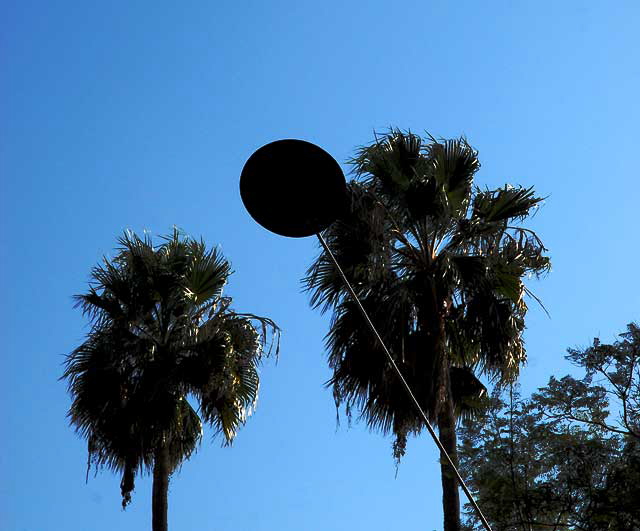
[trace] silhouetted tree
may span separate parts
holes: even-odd
[[[353,163],[356,176],[349,184],[350,205],[346,213],[323,234],[422,406],[439,428],[440,439],[456,463],[456,417],[471,413],[485,389],[476,374],[504,380],[514,379],[526,357],[522,336],[526,311],[524,277],[548,271],[549,263],[544,246],[534,232],[518,225],[534,211],[542,200],[530,189],[507,186],[494,190],[482,190],[473,186],[474,176],[480,166],[476,151],[463,139],[426,142],[415,134],[394,130],[358,151]],[[328,255],[322,251],[305,278],[306,287],[312,291],[312,306],[334,311],[327,342],[332,386],[337,405],[345,404],[348,412],[358,407],[371,428],[395,434],[394,453],[397,460],[404,454],[407,434],[420,432],[425,425],[346,290]],[[444,459],[441,464],[445,531],[457,531],[460,527],[458,483]]]
[[[558,529],[597,531],[613,530],[624,531],[640,530],[640,440],[638,429],[640,390],[640,330],[632,323],[620,341],[607,346],[596,339],[591,347],[582,350],[570,349],[567,358],[586,370],[582,380],[567,376],[558,380],[552,376],[548,384],[525,401],[512,388],[506,401],[497,391],[491,407],[480,422],[463,423],[460,452],[463,471],[494,531],[524,531]],[[480,523],[468,505],[466,529],[481,529]]]
[[[559,381],[552,376],[547,386],[536,398],[545,409],[549,419],[587,424],[600,428],[606,431],[640,439],[640,328],[634,323],[627,325],[627,331],[620,335],[621,340],[611,344],[603,344],[598,338],[594,339],[593,345],[585,349],[569,349],[567,358],[575,365],[584,369],[584,377],[579,380],[567,375]],[[617,418],[609,419],[607,410],[593,409],[603,401],[617,411]]]
[[[223,296],[223,289],[231,272],[230,265],[217,250],[207,250],[203,242],[184,237],[175,231],[156,247],[148,236],[141,238],[129,232],[119,239],[120,247],[114,260],[107,259],[92,270],[89,292],[75,297],[77,304],[90,319],[92,326],[86,341],[68,356],[64,373],[73,400],[69,413],[70,422],[88,442],[89,465],[105,466],[122,474],[121,489],[124,507],[130,502],[136,474],[146,470],[153,472],[152,522],[154,531],[167,531],[168,482],[171,474],[196,448],[202,436],[202,423],[208,423],[224,436],[224,443],[230,443],[256,404],[259,384],[257,366],[261,358],[267,329],[278,335],[279,331],[270,319],[235,312],[230,308],[231,298]],[[190,397],[195,400],[199,414],[190,403]]]

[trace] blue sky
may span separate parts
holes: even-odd
[[[352,530],[441,529],[439,469],[433,443],[427,435],[411,440],[396,479],[390,439],[344,421],[338,429],[322,345],[329,320],[310,309],[299,280],[318,250],[313,239],[292,240],[272,235],[254,223],[240,204],[237,179],[246,158],[262,144],[281,138],[300,138],[320,144],[342,163],[377,131],[391,125],[445,137],[466,135],[484,163],[476,183],[490,187],[508,183],[532,186],[548,199],[532,223],[551,252],[554,272],[529,286],[544,300],[550,319],[532,302],[526,337],[530,363],[521,373],[525,393],[572,369],[563,358],[566,347],[585,346],[597,335],[608,342],[632,320],[640,320],[640,290],[635,276],[640,258],[637,230],[640,56],[636,33],[640,16],[638,2],[380,2],[295,1],[232,2],[36,2],[2,2],[0,22],[0,221],[2,225],[0,322],[5,353],[0,385],[0,528],[14,531],[149,529],[151,481],[139,480],[129,509],[120,510],[119,479],[107,471],[85,481],[86,446],[67,425],[65,417],[70,401],[60,377],[64,356],[83,340],[87,324],[72,306],[71,295],[85,290],[90,268],[113,249],[116,237],[126,228],[163,235],[176,225],[222,250],[236,269],[228,288],[236,309],[271,316],[283,329],[281,360],[264,364],[259,408],[229,449],[207,436],[199,452],[171,480],[169,522],[173,530]]]

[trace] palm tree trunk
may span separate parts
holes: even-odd
[[[153,477],[152,504],[152,531],[168,531],[168,490],[170,471],[168,446],[165,444],[155,450]]]
[[[441,465],[441,477],[443,497],[444,531],[460,531],[460,509],[459,488],[458,481],[453,470],[444,455],[441,455],[440,461]],[[452,399],[449,392],[447,392],[447,399],[438,416],[438,423],[440,440],[443,446],[449,455],[454,464],[458,467],[457,441],[455,426],[455,416]]]
[[[451,390],[451,384],[448,358],[445,345],[446,341],[445,315],[443,313],[437,323],[438,327],[434,334],[437,339],[435,345],[434,351],[441,353],[440,364],[440,387],[436,393],[441,407],[436,408],[438,430],[440,442],[456,467],[459,466],[457,449],[456,420]],[[458,480],[445,455],[441,453],[440,460],[444,524],[443,531],[461,531],[460,514],[460,504]],[[434,291],[434,311],[438,311],[439,303]]]

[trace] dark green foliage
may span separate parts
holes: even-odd
[[[621,341],[606,346],[596,339],[591,347],[583,350],[571,349],[567,358],[586,370],[581,380],[569,376],[559,379],[551,378],[548,385],[524,401],[514,389],[506,400],[499,392],[494,395],[491,407],[479,422],[464,422],[459,453],[463,471],[494,531],[561,529],[596,531],[612,530],[625,531],[640,530],[640,439],[638,430],[640,369],[640,337],[638,326],[630,324]],[[467,529],[480,529],[479,522],[468,506]]]
[[[586,423],[612,432],[630,436],[640,439],[640,328],[634,323],[630,323],[625,333],[621,334],[621,340],[611,344],[603,344],[596,337],[591,347],[583,350],[569,349],[567,358],[586,372],[580,381],[568,376],[558,380],[552,377],[544,393],[536,397],[548,411],[551,417],[558,420]],[[616,411],[612,419],[608,418],[609,409],[599,410],[593,406],[603,400]]]
[[[477,379],[481,375],[500,381],[513,380],[526,357],[522,336],[526,311],[524,276],[541,274],[550,269],[545,247],[533,232],[518,225],[542,201],[529,189],[506,187],[493,191],[483,191],[473,186],[474,176],[480,166],[476,151],[463,139],[426,141],[414,134],[392,130],[371,145],[361,148],[353,162],[356,178],[348,184],[350,204],[345,215],[322,233],[430,421],[437,423],[444,446],[456,463],[455,418],[471,416],[481,408],[486,387]],[[404,455],[408,434],[418,434],[426,425],[348,293],[328,254],[323,251],[310,268],[304,281],[314,307],[334,311],[327,344],[333,376],[330,380],[337,406],[345,405],[348,415],[355,407],[371,428],[394,434],[393,453],[397,461]],[[442,458],[444,531],[459,531],[458,486]]]
[[[127,233],[120,239],[116,257],[93,268],[89,292],[75,297],[77,305],[90,318],[92,325],[86,341],[68,356],[64,373],[73,400],[69,413],[70,422],[88,442],[89,462],[99,467],[105,466],[122,474],[123,507],[130,501],[136,474],[153,468],[156,450],[168,446],[169,470],[174,470],[195,451],[201,438],[203,422],[209,423],[229,444],[256,403],[259,383],[257,367],[262,355],[267,328],[278,334],[277,326],[269,319],[234,312],[230,307],[231,299],[223,295],[223,289],[231,272],[230,265],[217,250],[207,250],[203,242],[183,237],[176,231],[155,247],[150,238]],[[200,413],[189,403],[194,399]]]
[[[326,230],[324,236],[404,374],[433,421],[444,401],[454,399],[458,412],[471,412],[471,396],[485,391],[475,375],[482,372],[490,378],[514,379],[526,357],[522,337],[526,312],[524,275],[545,273],[550,265],[543,245],[533,232],[514,224],[525,217],[542,201],[529,189],[506,187],[491,192],[473,188],[473,178],[480,165],[476,153],[464,139],[426,141],[413,134],[393,130],[371,145],[361,148],[353,162],[356,178],[349,183],[351,205],[347,215]],[[337,403],[359,409],[371,427],[396,434],[396,458],[402,452],[407,433],[421,431],[423,423],[351,300],[329,257],[323,251],[309,270],[305,282],[314,307],[333,311],[333,321],[327,339],[330,366],[333,370],[332,385]],[[471,394],[468,398],[461,391],[465,386]]]

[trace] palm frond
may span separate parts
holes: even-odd
[[[482,383],[474,374],[472,369],[468,367],[454,367],[449,368],[449,373],[451,385],[451,393],[455,409],[458,422],[462,422],[477,419],[485,412],[488,405],[489,399],[486,387]]]
[[[492,191],[477,191],[473,204],[473,216],[481,219],[486,222],[492,222],[513,219],[518,219],[522,220],[530,214],[531,209],[544,200],[544,198],[536,197],[533,188],[513,187],[509,185],[505,185],[505,187]]]
[[[336,259],[356,290],[388,275],[392,249],[388,245],[390,226],[385,220],[385,207],[363,185],[352,183],[350,190],[351,199],[349,211],[344,217],[330,226],[323,234]],[[312,292],[311,299],[312,306],[319,307],[324,311],[338,303],[348,294],[343,282],[330,257],[323,250],[316,261],[308,270],[303,282],[306,290]]]
[[[192,247],[190,259],[190,266],[186,278],[186,287],[197,305],[220,296],[229,276],[232,272],[229,262],[221,256],[215,248],[208,252],[192,242]]]
[[[526,352],[522,338],[522,334],[524,330],[524,315],[514,307],[514,303],[499,296],[493,291],[483,291],[474,294],[467,302],[465,315],[460,324],[469,338],[476,338],[478,346],[478,359],[474,360],[481,371],[493,377],[512,379],[516,377],[520,366],[526,362]]]
[[[375,181],[369,180],[386,191],[406,191],[420,161],[422,146],[422,141],[420,137],[410,132],[403,132],[397,129],[390,129],[381,140],[369,146],[362,147],[358,150],[355,158],[350,161],[354,168],[355,174],[363,176],[375,176]]]
[[[448,206],[452,214],[456,217],[465,212],[468,205],[474,176],[480,167],[476,152],[464,138],[450,140],[436,141],[431,137],[433,141],[429,146],[426,155],[432,164],[433,178],[439,187],[445,189]]]
[[[176,411],[170,429],[169,445],[170,467],[172,470],[180,466],[183,461],[190,458],[197,448],[203,436],[203,430],[201,421],[197,413],[189,403],[186,398],[180,397],[176,403]]]

